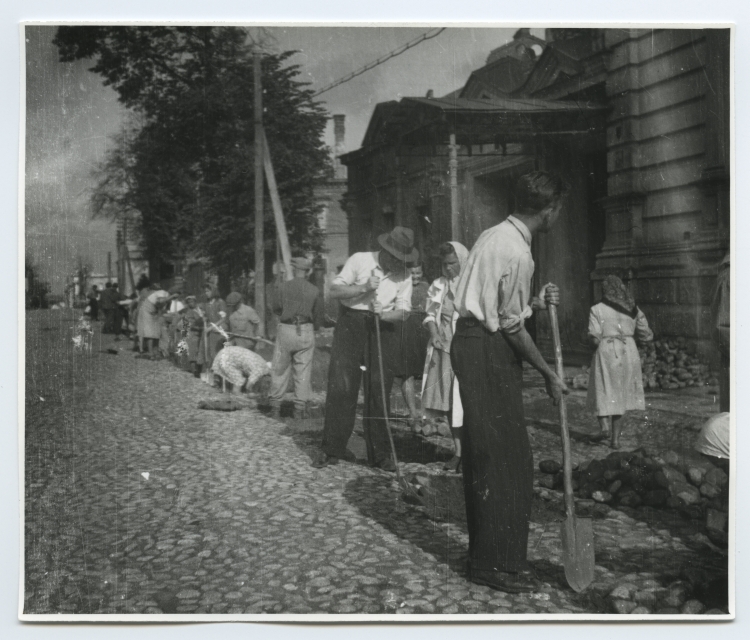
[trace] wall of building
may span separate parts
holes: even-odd
[[[610,53],[607,63],[607,101],[613,106],[607,122],[607,156],[606,241],[593,278],[598,281],[610,271],[629,276],[638,300],[658,335],[683,335],[696,341],[704,352],[710,351],[710,299],[717,265],[729,247],[728,173],[729,165],[728,76],[729,50],[728,34],[719,30],[605,30],[605,41]]]

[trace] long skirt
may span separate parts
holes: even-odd
[[[604,337],[592,358],[587,396],[587,407],[599,416],[623,415],[628,410],[645,410],[645,403],[640,360],[636,344],[633,337],[622,338]]]
[[[200,362],[200,354],[203,348],[201,332],[189,330],[186,340],[188,351],[188,358],[189,362]]]
[[[459,389],[459,385],[452,367],[450,353],[437,349],[432,349],[421,401],[423,410],[450,412],[450,426],[456,428],[463,426],[464,414]]]
[[[522,365],[502,333],[487,331],[483,325],[474,319],[459,319],[453,340],[451,353],[453,368],[459,382],[460,394],[464,409],[463,473],[469,538],[470,566],[472,570],[516,572],[526,568],[527,543],[533,493],[533,457],[524,421],[522,390]]]
[[[429,332],[422,323],[425,313],[411,313],[406,321],[394,323],[394,332],[398,340],[394,344],[397,350],[394,360],[394,377],[407,378],[421,376],[423,372],[425,357],[429,340]]]

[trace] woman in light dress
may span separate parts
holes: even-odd
[[[596,348],[591,367],[588,390],[588,407],[595,411],[600,425],[600,434],[591,438],[595,443],[609,437],[611,448],[616,449],[620,447],[621,419],[626,410],[645,410],[645,404],[641,366],[636,341],[645,342],[653,340],[653,334],[643,313],[636,305],[628,289],[618,277],[611,275],[605,278],[602,285],[603,292],[602,301],[591,308],[588,332],[590,340]]]
[[[152,358],[157,359],[163,357],[159,349],[159,342],[162,331],[162,316],[167,304],[176,296],[172,295],[167,291],[162,289],[158,282],[150,285],[147,295],[141,298],[138,311],[138,335],[141,341],[141,353],[150,352]]]
[[[434,431],[434,423],[429,419],[446,414],[453,438],[455,450],[454,457],[445,465],[446,469],[459,470],[461,459],[461,428],[463,424],[463,410],[458,390],[458,383],[453,372],[450,360],[450,347],[458,316],[457,312],[454,308],[454,296],[461,272],[470,252],[459,242],[447,242],[440,246],[439,250],[442,266],[442,276],[434,281],[430,287],[427,294],[425,325],[430,330],[430,345],[428,349],[423,378],[422,399],[422,406],[426,419],[422,430],[424,435],[431,435]]]

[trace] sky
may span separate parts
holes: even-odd
[[[53,293],[60,293],[80,257],[91,264],[95,273],[107,273],[107,253],[112,252],[113,272],[116,253],[114,224],[92,218],[89,200],[93,184],[92,171],[103,160],[127,114],[113,90],[103,85],[101,77],[88,71],[93,61],[59,62],[53,41],[55,26],[26,26],[26,177],[25,192],[26,250],[39,266],[43,277],[51,282]],[[319,96],[330,113],[346,115],[346,151],[359,148],[376,103],[408,96],[423,96],[431,89],[437,97],[462,87],[472,71],[484,65],[489,52],[510,40],[515,30],[495,28],[448,28],[434,39],[428,40],[356,78]],[[267,29],[270,47],[278,51],[297,50],[291,62],[300,66],[300,79],[310,82],[313,89],[319,89],[377,59],[429,30],[429,26],[417,27],[280,27]],[[331,120],[325,134],[325,142],[333,147],[333,129]],[[543,29],[532,29],[533,34],[543,38]]]

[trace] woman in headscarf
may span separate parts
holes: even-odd
[[[166,306],[176,294],[171,295],[168,291],[162,289],[158,283],[153,283],[149,288],[148,295],[141,299],[138,314],[138,333],[141,340],[141,351],[150,352],[152,358],[159,359],[163,357],[159,349],[159,342],[162,331],[162,316]]]
[[[602,283],[602,301],[591,308],[588,332],[590,340],[596,348],[591,367],[588,390],[588,406],[597,413],[601,432],[590,439],[596,443],[610,436],[610,445],[614,450],[620,447],[621,419],[627,410],[645,410],[645,404],[641,366],[636,341],[645,342],[653,340],[653,334],[643,313],[637,306],[632,296],[620,278],[610,274]]]
[[[425,325],[430,331],[430,346],[428,350],[422,386],[422,407],[424,413],[434,415],[446,414],[454,441],[455,455],[444,467],[447,469],[459,471],[461,458],[461,428],[463,424],[463,411],[458,389],[458,383],[453,372],[450,359],[450,348],[459,313],[454,309],[454,297],[461,272],[466,263],[469,253],[465,246],[457,242],[447,242],[440,246],[439,250],[442,266],[442,276],[434,281],[430,287],[427,294]],[[431,435],[435,431],[434,423],[430,420],[426,420],[422,430],[424,435]]]

